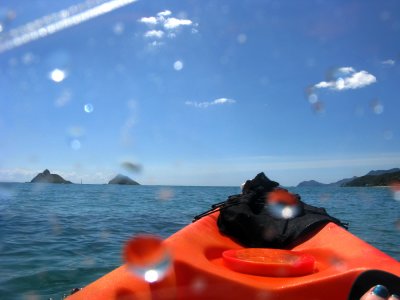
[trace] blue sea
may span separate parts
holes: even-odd
[[[121,261],[121,250],[125,241],[140,233],[154,234],[163,238],[167,237],[191,222],[194,216],[208,209],[211,204],[225,200],[230,195],[240,193],[239,187],[118,186],[114,185],[68,185],[16,183],[1,183],[0,188],[0,299],[61,299],[74,288],[84,286],[120,265]],[[400,260],[400,201],[394,199],[391,188],[346,188],[325,187],[321,188],[288,188],[293,192],[299,193],[305,202],[313,205],[325,207],[330,214],[350,224],[350,231],[396,259]]]

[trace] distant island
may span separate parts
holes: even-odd
[[[31,180],[30,183],[47,183],[66,184],[72,184],[72,182],[66,180],[61,177],[60,175],[56,174],[51,174],[49,170],[47,169],[46,169],[41,173],[40,173]]]
[[[342,179],[336,182],[331,183],[327,184],[319,182],[314,180],[304,181],[299,183],[297,187],[316,187],[327,186],[338,187],[343,186],[349,182],[350,182],[358,177],[355,176],[351,178]]]
[[[72,184],[72,182],[66,180],[59,175],[57,174],[51,174],[49,170],[45,169],[42,173],[40,173],[33,178],[29,183],[46,183],[67,184]],[[127,176],[126,176],[119,174],[118,175],[109,181],[108,184],[130,185],[141,185]]]
[[[129,185],[140,185],[139,183],[126,176],[119,174],[118,175],[108,182],[108,184],[112,184]]]
[[[400,182],[400,170],[398,171],[390,172],[377,175],[372,175],[369,173],[366,175],[357,178],[349,182],[342,186],[349,187],[357,187],[378,186],[388,186],[396,182]]]
[[[300,182],[296,187],[327,187],[331,186],[344,187],[361,187],[384,186],[388,186],[394,182],[400,182],[400,168],[394,168],[389,170],[375,170],[371,171],[365,175],[359,177],[355,176],[352,178],[343,179],[336,182],[331,183],[327,184],[312,180]]]

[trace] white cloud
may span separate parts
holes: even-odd
[[[384,65],[388,65],[391,66],[395,65],[396,62],[392,59],[388,59],[384,61],[382,61],[383,66]]]
[[[232,99],[224,98],[218,98],[213,101],[207,102],[186,101],[185,104],[191,106],[193,106],[197,108],[207,108],[210,106],[216,105],[231,104],[236,103],[236,101]]]
[[[168,10],[167,10],[157,13],[157,16],[162,17],[168,16],[172,14],[172,12]]]
[[[213,103],[216,104],[234,103],[236,102],[235,100],[226,98],[219,98],[215,100],[214,99]]]
[[[144,23],[148,25],[155,25],[159,22],[158,21],[155,17],[151,16],[153,17],[142,17],[139,21],[139,22]]]
[[[344,89],[354,89],[361,88],[374,83],[376,82],[376,77],[369,73],[365,71],[359,71],[361,72],[354,73],[351,77],[345,78],[344,79]]]
[[[337,70],[337,71],[345,74],[353,73],[355,72],[354,68],[350,67],[342,67]]]
[[[334,86],[336,84],[333,82],[327,82],[323,81],[313,86],[316,88],[329,88]]]
[[[192,25],[192,21],[188,19],[181,19],[173,18],[174,17],[166,19],[166,20],[163,25],[165,29],[174,29],[180,26],[187,26]]]
[[[371,74],[366,71],[361,71],[357,72],[351,67],[341,67],[343,68],[338,68],[336,74],[338,77],[337,79],[329,81],[322,81],[314,85],[314,87],[319,89],[323,88],[327,88],[338,91],[346,90],[351,89],[356,89],[364,87],[374,83],[377,81],[375,76]]]
[[[180,27],[185,26],[191,28],[191,33],[195,34],[199,31],[197,30],[198,24],[193,22],[189,19],[183,19],[172,17],[172,12],[169,10],[165,10],[158,13],[154,16],[147,17],[143,17],[137,21],[145,24],[152,29],[144,33],[144,37],[147,38],[159,39],[166,38],[172,39],[176,37],[179,32],[177,29]],[[154,43],[150,42],[150,46]],[[166,32],[162,30],[168,31]],[[159,45],[160,43],[156,44]]]
[[[147,31],[144,35],[145,37],[150,38],[157,38],[159,39],[163,37],[164,36],[164,32],[161,30],[149,30],[151,31]]]

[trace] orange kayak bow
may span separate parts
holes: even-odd
[[[332,222],[328,224],[304,242],[290,249],[285,250],[269,249],[246,249],[229,238],[220,234],[216,222],[219,213],[214,213],[187,226],[162,242],[170,254],[172,264],[169,272],[163,279],[153,282],[148,282],[131,272],[128,265],[124,265],[95,281],[69,297],[68,300],[92,299],[139,299],[287,299],[296,300],[323,299],[328,300],[347,299],[353,284],[360,274],[368,270],[381,270],[400,276],[400,263]]]

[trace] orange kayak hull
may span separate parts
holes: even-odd
[[[153,283],[149,283],[131,273],[125,264],[85,287],[78,292],[68,297],[68,300],[95,299],[135,299],[139,300],[152,299],[289,299],[305,300],[314,299],[347,299],[353,283],[361,272],[372,269],[385,271],[400,276],[400,263],[392,258],[333,223],[328,224],[304,242],[290,249],[297,252],[313,256],[315,260],[314,272],[303,276],[280,277],[245,274],[228,268],[224,262],[222,255],[224,251],[232,249],[243,249],[243,247],[229,238],[220,234],[216,222],[218,214],[215,213],[187,226],[164,241],[165,245],[172,254],[173,260],[172,270],[163,280]]]

